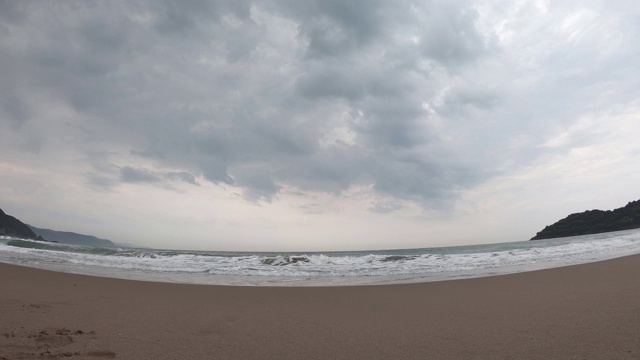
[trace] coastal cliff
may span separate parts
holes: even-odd
[[[40,236],[36,235],[27,225],[23,223],[19,220],[12,216],[6,214],[0,208],[0,236],[8,236],[26,239],[30,239],[43,241],[44,239]]]
[[[551,225],[547,226],[541,231],[536,234],[531,240],[538,240],[581,235],[593,234],[640,228],[640,200],[630,202],[624,207],[606,211],[600,210],[591,210],[579,213],[574,213],[559,221]]]
[[[116,245],[110,240],[98,238],[94,236],[62,231],[57,231],[48,229],[38,228],[24,223],[12,216],[6,214],[0,208],[0,236],[6,236],[18,238],[66,244],[102,247],[115,247]]]

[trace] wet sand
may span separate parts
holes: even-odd
[[[525,273],[473,279],[401,285],[321,288],[268,288],[211,286],[156,283],[75,275],[0,264],[0,359],[78,358],[83,359],[397,359],[640,359],[640,255],[600,262]]]

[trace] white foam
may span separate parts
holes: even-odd
[[[349,285],[430,281],[501,274],[590,262],[640,253],[640,231],[623,232],[554,241],[513,243],[502,250],[499,244],[475,247],[473,252],[461,252],[457,247],[431,254],[427,248],[422,251],[408,250],[404,253],[395,250],[394,255],[380,253],[370,254],[363,253],[335,255],[317,254],[280,255],[244,254],[236,256],[217,256],[210,254],[185,253],[147,250],[141,251],[123,249],[120,256],[24,248],[6,245],[7,237],[0,237],[0,261],[42,268],[69,272],[157,281],[236,285],[286,286]],[[492,248],[498,251],[487,251]]]

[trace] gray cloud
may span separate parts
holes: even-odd
[[[49,142],[32,142],[39,134],[23,124],[34,122],[43,133],[74,138],[67,144],[80,152],[103,151],[106,160],[88,163],[93,169],[88,183],[106,187],[122,182],[149,184],[176,181],[197,184],[196,177],[238,187],[249,201],[272,200],[284,189],[340,194],[357,185],[369,185],[393,204],[411,200],[427,208],[446,208],[464,191],[503,171],[505,163],[523,166],[552,149],[531,145],[504,152],[515,136],[529,132],[548,136],[554,124],[568,124],[590,104],[595,93],[599,103],[628,101],[637,95],[634,46],[627,50],[613,49],[609,57],[595,57],[590,44],[552,44],[547,35],[533,33],[508,44],[494,28],[484,26],[488,10],[442,1],[421,2],[335,1],[190,1],[79,3],[73,6],[24,1],[19,4],[3,1],[0,15],[0,58],[3,63],[0,101],[3,117],[32,152],[45,150]],[[48,119],[49,105],[67,108],[67,128],[61,129]],[[154,172],[137,165],[138,158],[175,171]],[[128,160],[107,154],[111,146],[126,149]],[[550,54],[526,57],[532,46],[549,47],[535,54]],[[372,206],[372,211],[385,212],[389,205]],[[627,36],[638,38],[636,29]]]
[[[365,46],[379,34],[384,20],[380,13],[383,3],[378,1],[365,1],[361,0],[349,2],[332,1],[313,1],[306,3],[293,1],[284,3],[281,8],[285,14],[290,15],[299,21],[299,35],[308,41],[306,52],[308,58],[321,58],[325,56],[342,56],[346,53],[351,53]]]
[[[31,110],[24,102],[21,98],[21,96],[14,93],[10,93],[5,96],[3,96],[2,100],[1,107],[5,115],[9,120],[11,122],[14,129],[19,127],[32,116]]]
[[[125,182],[136,183],[153,183],[158,182],[162,179],[155,173],[149,170],[142,168],[134,168],[129,166],[125,166],[120,169],[120,174],[121,180]]]
[[[104,191],[110,191],[113,187],[117,185],[117,181],[109,176],[105,176],[101,174],[92,172],[90,173],[84,174],[87,183],[89,187],[95,190]]]
[[[188,183],[194,185],[198,185],[198,184],[194,175],[187,172],[161,172],[153,171],[140,167],[125,166],[120,168],[119,174],[120,176],[120,180],[127,183],[158,183],[168,181],[176,181]]]
[[[45,138],[41,136],[33,136],[33,137],[26,139],[24,143],[23,143],[21,147],[25,150],[32,153],[37,154],[41,151],[43,147],[46,142]]]
[[[179,181],[187,183],[194,185],[199,185],[197,181],[195,176],[193,174],[186,172],[167,172],[163,174],[163,177],[168,180]]]
[[[250,9],[250,2],[241,0],[235,1],[215,1],[199,0],[168,0],[157,2],[151,4],[155,17],[153,25],[156,30],[163,34],[170,34],[178,36],[191,36],[195,35],[208,36],[205,24],[212,21],[218,21],[221,15],[232,14],[241,18],[248,18]]]
[[[492,110],[498,106],[502,100],[500,95],[488,89],[474,89],[466,86],[456,88],[447,93],[443,100],[442,105],[438,107],[438,113],[449,118],[455,119],[457,118],[476,115],[477,111],[482,111],[486,112]]]
[[[486,41],[479,32],[476,26],[478,15],[476,9],[465,8],[461,9],[452,3],[442,3],[437,6],[436,11],[427,11],[424,15],[424,26],[419,40],[424,56],[447,66],[456,66],[473,60],[486,53],[491,45],[490,41]]]

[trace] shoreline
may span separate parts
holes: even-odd
[[[508,267],[488,268],[442,272],[433,272],[409,274],[354,276],[284,276],[262,275],[224,275],[189,273],[184,274],[168,272],[150,272],[113,268],[104,268],[88,266],[80,266],[51,264],[32,266],[0,260],[0,265],[10,265],[57,273],[129,281],[148,282],[164,284],[172,284],[206,286],[273,288],[320,288],[376,286],[405,285],[479,279],[487,277],[491,277],[541,271],[601,262],[632,256],[640,256],[640,254],[635,252],[631,254],[619,254],[608,257],[570,262],[553,262],[522,264]]]
[[[0,263],[0,359],[52,358],[61,356],[76,358],[160,359],[266,359],[270,358],[345,359],[483,359],[490,358],[535,359],[544,358],[637,359],[640,355],[640,280],[640,254],[598,262],[512,274],[460,280],[376,286],[310,287],[244,287],[161,283],[115,279],[56,272]]]
[[[275,253],[266,255],[258,253],[248,253],[244,255],[223,256],[215,252],[196,254],[175,252],[169,255],[164,254],[162,250],[121,250],[113,254],[103,255],[102,250],[90,248],[77,252],[62,248],[55,251],[22,250],[20,246],[6,246],[0,243],[0,262],[18,265],[26,264],[41,269],[69,273],[132,280],[190,284],[244,286],[306,287],[386,285],[445,281],[476,278],[549,269],[606,260],[640,253],[640,232],[612,232],[606,237],[571,238],[561,242],[533,246],[528,242],[474,245],[477,253],[463,246],[463,250],[438,252],[430,248],[374,254],[364,252],[346,253],[333,257],[320,253],[313,253],[296,255]],[[301,265],[295,263],[300,257],[304,261]],[[98,257],[91,251],[97,251]]]

